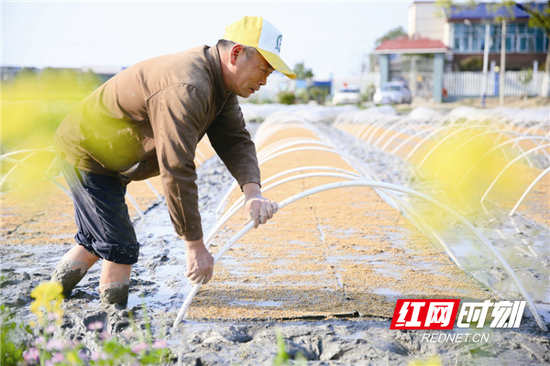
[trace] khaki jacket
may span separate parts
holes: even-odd
[[[178,234],[188,240],[196,240],[203,237],[199,210],[194,161],[196,146],[206,133],[215,150],[240,185],[251,182],[260,183],[260,175],[255,148],[248,132],[235,94],[226,90],[223,80],[219,53],[216,47],[201,46],[187,51],[149,59],[123,70],[97,89],[65,117],[55,135],[55,146],[64,159],[79,169],[100,174],[114,175],[126,181],[140,180],[161,174],[164,192],[171,219]]]

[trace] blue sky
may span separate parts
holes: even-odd
[[[327,74],[332,71],[336,73],[347,73],[359,71],[361,63],[373,49],[375,40],[391,29],[401,25],[407,31],[409,0],[388,1],[334,2],[107,2],[50,2],[40,1],[28,2],[3,0],[2,5],[2,65],[8,66],[61,67],[95,67],[100,66],[125,67],[147,58],[183,50],[202,44],[212,45],[223,36],[226,26],[246,15],[263,16],[283,32],[282,57],[292,67],[298,62],[303,62],[318,75]]]

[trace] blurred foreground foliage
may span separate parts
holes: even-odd
[[[0,144],[2,184],[0,188],[2,192],[41,181],[45,174],[50,171],[55,154],[51,151],[40,150],[28,153],[27,149],[44,149],[52,146],[54,134],[65,115],[80,101],[102,84],[103,80],[93,72],[70,69],[60,69],[46,68],[42,70],[23,68],[13,78],[2,81],[1,108],[1,139]],[[5,157],[5,153],[13,153]]]
[[[40,70],[22,68],[12,80],[2,80],[1,114],[2,126],[1,153],[21,149],[46,147],[51,145],[53,136],[62,119],[74,105],[83,99],[104,81],[92,71],[83,71],[72,69],[59,69],[47,68]]]
[[[521,194],[538,175],[539,171],[528,166],[527,158],[510,165],[510,161],[519,154],[506,142],[511,141],[505,133],[491,125],[483,126],[483,120],[469,122],[457,123],[435,136],[412,155],[411,161],[415,164],[419,177],[414,185],[416,189],[430,195],[472,221],[482,217],[487,210],[485,203],[489,203],[490,207],[506,207],[511,209]],[[433,210],[431,204],[421,201],[416,208],[425,221],[438,230],[446,229],[454,225],[455,220]],[[525,144],[524,149],[533,148]]]
[[[160,333],[160,338],[154,337],[150,325],[150,320],[147,314],[147,309],[143,306],[145,326],[144,331],[133,322],[133,314],[129,313],[132,327],[125,330],[121,334],[109,332],[107,321],[98,320],[87,324],[87,331],[88,337],[78,338],[70,337],[63,326],[63,319],[64,311],[61,305],[63,298],[61,284],[56,282],[41,282],[30,294],[35,300],[31,303],[30,310],[36,317],[37,321],[30,321],[25,330],[32,336],[26,338],[25,342],[17,342],[18,352],[2,353],[2,364],[25,365],[102,365],[162,365],[173,364],[175,359],[168,347],[164,330]],[[7,337],[12,337],[16,327],[11,326],[7,331]],[[81,342],[83,338],[88,340],[89,349]]]
[[[23,360],[23,354],[27,349],[26,344],[29,340],[32,333],[31,329],[27,324],[26,326],[17,318],[16,313],[13,309],[8,307],[4,304],[0,304],[0,309],[0,365],[11,366],[20,365]],[[0,281],[3,282],[3,278]]]

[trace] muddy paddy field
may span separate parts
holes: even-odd
[[[155,337],[165,339],[173,356],[172,365],[271,365],[277,354],[277,334],[282,334],[289,357],[311,365],[542,365],[550,363],[550,337],[540,326],[550,326],[550,181],[548,173],[535,183],[512,217],[508,214],[527,187],[549,167],[548,149],[544,147],[508,168],[480,206],[479,199],[499,171],[521,153],[536,148],[534,140],[524,139],[501,155],[508,158],[481,165],[482,174],[471,169],[477,159],[461,167],[469,141],[477,139],[471,132],[490,135],[493,142],[512,136],[537,136],[548,139],[550,127],[549,108],[479,110],[463,107],[444,112],[424,107],[399,114],[391,107],[360,110],[350,107],[268,106],[243,105],[243,111],[258,147],[263,181],[286,170],[308,175],[271,188],[263,194],[280,202],[302,191],[348,179],[335,175],[310,173],[357,174],[371,182],[379,181],[429,194],[456,210],[500,252],[526,290],[522,295],[506,270],[462,220],[413,196],[362,186],[333,189],[310,195],[283,208],[269,223],[247,233],[217,263],[213,280],[201,288],[188,310],[184,321],[173,327],[176,316],[191,289],[185,274],[185,244],[174,233],[165,204],[156,194],[163,194],[160,179],[132,183],[128,189],[144,216],[128,202],[141,246],[139,263],[133,269],[128,309],[100,306],[98,290],[100,265],[95,265],[64,304],[63,330],[65,338],[78,339],[93,353],[98,341],[88,327],[99,320],[104,322],[106,330],[121,338],[132,328],[129,312],[137,328],[150,324]],[[48,280],[58,260],[73,244],[74,228],[71,199],[53,184],[48,182],[2,195],[2,242],[0,246],[3,303],[16,310],[18,319],[25,324],[32,320],[30,292],[40,283]],[[524,300],[525,293],[531,298],[538,316],[527,306],[519,329],[457,328],[450,330],[389,330],[397,299],[459,299],[472,302]],[[207,144],[202,142],[197,156],[199,196],[204,231],[207,235],[222,215],[240,195],[238,187],[231,192],[232,178]],[[248,220],[240,209],[213,239],[210,250],[214,255]],[[471,120],[476,121],[458,145],[431,131],[463,133],[442,127]],[[464,190],[449,191],[438,183],[459,169],[465,169],[457,179],[467,177]],[[468,341],[436,341],[442,335],[470,334]],[[491,128],[478,130],[482,124]]]

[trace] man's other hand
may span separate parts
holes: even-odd
[[[245,212],[249,214],[250,219],[254,221],[254,228],[258,228],[259,224],[264,224],[278,211],[278,206],[277,202],[264,198],[261,193],[260,186],[255,183],[246,183],[242,188],[245,195],[245,204],[244,208]]]
[[[213,273],[214,259],[205,247],[203,239],[191,241],[186,241],[186,249],[187,270],[186,275],[193,284],[201,283],[206,284],[212,277]]]

